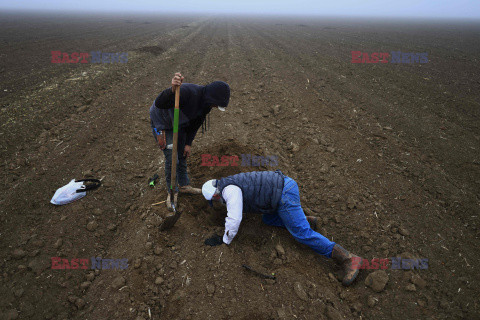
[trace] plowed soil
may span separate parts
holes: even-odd
[[[474,319],[479,318],[479,256],[480,132],[479,78],[480,26],[447,22],[366,21],[280,18],[190,17],[116,17],[22,16],[3,13],[0,19],[0,111],[1,179],[0,314],[7,319]],[[334,263],[295,241],[286,230],[263,225],[260,215],[245,215],[239,233],[230,246],[206,247],[203,241],[214,233],[222,234],[225,207],[209,208],[201,196],[180,196],[179,203],[183,215],[171,230],[160,232],[158,227],[168,209],[150,204],[167,198],[162,178],[154,189],[148,186],[148,178],[156,173],[163,177],[163,155],[152,139],[148,109],[159,92],[168,87],[173,73],[182,71],[186,82],[205,84],[218,79],[229,83],[233,92],[226,112],[211,111],[210,128],[194,140],[189,166],[193,186],[200,187],[206,180],[246,171],[279,169],[298,182],[305,213],[321,217],[321,233],[366,259],[395,257],[428,259],[428,270],[402,270],[387,268],[388,282],[379,293],[364,284],[368,275],[377,270],[362,270],[355,284],[345,289],[336,278],[338,270]],[[351,51],[374,52],[428,52],[428,64],[351,64]],[[127,64],[52,64],[50,51],[70,52],[128,52]],[[102,178],[103,185],[79,201],[63,206],[49,204],[55,190],[75,178]],[[97,257],[128,260],[127,270],[52,269],[51,257],[68,259]],[[208,153],[217,156],[251,154],[278,157],[278,166],[201,166],[201,155]],[[264,274],[275,274],[276,280],[264,279],[242,268],[243,263]]]

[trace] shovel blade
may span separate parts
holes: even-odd
[[[159,228],[161,232],[162,231],[167,230],[173,227],[182,214],[176,210],[174,213],[169,213],[164,219]]]

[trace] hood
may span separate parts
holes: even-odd
[[[230,95],[230,88],[228,84],[222,81],[215,81],[205,86],[205,89],[203,98],[205,106],[212,106],[212,105],[224,107],[224,108],[228,106]]]

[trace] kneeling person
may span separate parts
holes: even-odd
[[[354,258],[360,258],[350,253],[339,245],[331,241],[316,231],[317,218],[305,215],[300,204],[300,199],[298,185],[293,179],[284,175],[280,170],[274,171],[262,171],[242,173],[216,180],[209,180],[202,186],[202,192],[205,198],[213,205],[212,201],[217,201],[226,204],[227,210],[227,215],[225,223],[225,231],[223,236],[215,236],[206,240],[205,243],[212,246],[224,243],[229,245],[237,233],[244,213],[261,213],[264,223],[274,226],[283,227],[287,229],[297,241],[308,246],[318,253],[334,260],[343,267],[345,275],[341,283],[346,286],[350,285],[358,275],[359,269],[354,267]]]

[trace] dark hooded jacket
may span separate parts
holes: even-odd
[[[230,93],[230,89],[227,83],[220,81],[216,81],[204,86],[187,83],[182,84],[180,88],[180,109],[179,128],[185,131],[186,135],[186,145],[191,145],[196,134],[205,119],[206,115],[210,112],[212,106],[228,107]],[[150,115],[152,128],[156,128],[158,131],[163,130],[172,130],[173,126],[175,95],[170,87],[159,95],[150,109]]]

